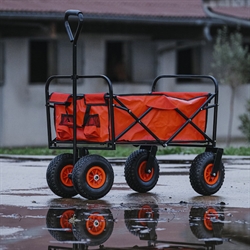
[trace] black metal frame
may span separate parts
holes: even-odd
[[[83,25],[83,13],[77,10],[68,10],[65,14],[65,27],[69,38],[73,45],[73,60],[72,75],[55,75],[48,78],[45,85],[46,107],[48,142],[48,146],[51,150],[52,148],[65,149],[73,149],[74,164],[80,156],[85,155],[88,149],[102,149],[115,150],[117,144],[138,144],[142,148],[148,149],[149,155],[149,161],[147,165],[150,166],[152,155],[155,156],[157,149],[155,145],[168,146],[181,146],[206,147],[206,151],[211,151],[216,154],[215,165],[213,173],[216,173],[219,167],[223,151],[222,149],[216,149],[216,142],[217,118],[218,112],[218,83],[214,77],[205,75],[161,75],[155,78],[151,87],[151,91],[149,95],[154,93],[158,81],[164,78],[175,78],[198,79],[206,79],[211,81],[214,85],[214,93],[210,95],[205,103],[195,111],[191,117],[186,116],[179,109],[175,109],[186,121],[168,140],[164,141],[161,140],[140,120],[149,113],[152,108],[150,108],[138,117],[134,115],[132,111],[127,108],[113,93],[113,89],[111,81],[104,75],[91,75],[81,76],[77,74],[77,41]],[[77,141],[76,115],[77,87],[77,81],[80,79],[87,79],[90,78],[97,78],[102,79],[108,84],[108,92],[105,97],[108,101],[110,132],[110,140],[104,143],[97,142]],[[69,79],[72,81],[73,113],[73,141],[58,141],[52,138],[51,116],[50,111],[54,106],[49,102],[50,94],[49,89],[51,82],[56,79]],[[149,141],[138,142],[120,142],[117,140],[137,123],[139,123],[148,133],[152,135],[156,142]],[[114,113],[114,108],[120,108],[128,112],[135,120],[130,126],[115,138]],[[196,125],[192,121],[201,110],[213,108],[213,122],[212,137],[209,136]],[[179,141],[173,140],[188,124],[192,125],[196,130],[204,136],[204,141]],[[78,19],[78,24],[74,35],[73,36],[69,22],[69,16],[76,16]],[[114,100],[119,104],[120,105],[114,105]],[[212,100],[213,104],[209,104]]]
[[[93,75],[89,76],[77,76],[77,79],[90,78],[101,78],[105,80],[108,84],[109,88],[109,92],[104,96],[108,101],[109,115],[111,131],[111,135],[110,140],[106,142],[108,145],[119,144],[131,144],[131,142],[122,142],[118,140],[134,126],[134,125],[139,124],[156,140],[154,141],[139,141],[138,144],[152,145],[156,144],[164,147],[167,146],[193,146],[202,147],[206,146],[215,147],[216,145],[216,132],[217,124],[218,102],[218,85],[215,78],[211,76],[177,75],[162,75],[156,78],[152,86],[152,90],[154,90],[156,84],[159,79],[166,78],[189,78],[210,79],[214,83],[215,87],[215,93],[209,95],[208,99],[189,117],[188,117],[182,112],[177,108],[175,110],[179,115],[183,117],[186,121],[170,138],[164,141],[160,139],[142,122],[142,118],[146,116],[152,109],[150,106],[144,113],[139,116],[137,116],[124,104],[119,99],[117,95],[113,94],[112,84],[106,76],[102,75]],[[198,127],[192,120],[198,115],[200,111],[205,110],[211,109],[212,108],[214,109],[214,113],[213,126],[212,137],[209,136]],[[72,76],[51,76],[46,83],[46,100],[48,128],[48,135],[49,147],[52,147],[59,143],[72,143],[72,141],[60,141],[52,140],[51,131],[51,121],[49,109],[55,107],[49,103],[49,96],[50,98],[49,88],[50,82],[55,79],[72,79]],[[114,116],[114,108],[122,109],[128,113],[134,120],[125,130],[115,137]],[[188,124],[192,125],[198,132],[204,136],[205,140],[193,141],[183,141],[179,140],[179,141],[173,140]],[[78,141],[79,144],[100,144],[100,142],[94,142]],[[74,110],[73,113],[74,125],[76,125],[75,118],[76,120],[76,113]],[[73,94],[73,100],[77,100],[77,95]],[[147,94],[141,94],[144,95],[149,95],[154,93],[154,91],[150,91],[152,92]],[[208,104],[213,100],[215,101],[212,105]],[[75,137],[76,127],[74,127],[74,139]],[[114,100],[120,105],[114,104]],[[129,96],[133,96],[135,94],[129,94]],[[137,142],[132,142],[132,144],[137,144]],[[110,148],[115,150],[115,146]],[[72,144],[75,144],[74,140]],[[99,150],[99,147],[95,148]],[[123,96],[125,95],[118,95]]]
[[[121,106],[115,105],[113,107],[122,109],[126,111],[133,117],[135,121],[125,130],[119,135],[115,139],[116,143],[132,143],[130,142],[118,142],[119,138],[129,131],[135,124],[139,124],[155,139],[156,143],[164,147],[167,146],[189,146],[202,147],[207,146],[216,147],[216,133],[217,123],[218,101],[218,86],[217,82],[215,78],[211,76],[201,75],[162,75],[157,77],[154,81],[152,85],[151,92],[147,95],[153,94],[157,83],[160,79],[165,78],[182,78],[189,79],[187,78],[196,79],[207,79],[211,80],[214,84],[215,88],[214,94],[210,94],[208,99],[196,110],[191,117],[188,117],[182,112],[177,108],[175,110],[178,114],[182,116],[186,121],[168,140],[163,141],[158,138],[141,120],[153,109],[150,107],[142,114],[138,117],[129,109],[114,95],[114,100]],[[196,125],[192,121],[201,110],[207,110],[211,108],[214,108],[214,115],[213,126],[212,139]],[[174,139],[188,124],[192,125],[199,133],[203,135],[206,140],[202,141],[201,140],[197,141],[188,141],[188,145],[186,141],[174,141]],[[148,141],[142,142],[140,140],[139,144],[154,144],[154,142],[146,142]],[[208,105],[212,100],[214,100],[214,104]],[[137,144],[134,141],[133,144]],[[124,96],[123,94],[119,96]]]
[[[174,78],[195,79],[206,79],[211,80],[214,85],[214,93],[210,95],[206,102],[190,117],[186,117],[180,110],[176,109],[176,113],[177,111],[186,121],[182,126],[182,127],[177,130],[166,142],[165,144],[169,146],[178,146],[183,143],[185,143],[185,141],[173,142],[173,139],[189,124],[190,124],[200,133],[208,140],[203,142],[199,141],[198,142],[194,141],[193,143],[198,143],[197,145],[195,144],[190,144],[191,147],[192,146],[198,146],[196,147],[203,146],[201,147],[207,146],[216,147],[216,140],[217,126],[218,104],[218,97],[219,93],[217,80],[212,76],[206,75],[159,75],[154,81],[152,85],[151,93],[155,91],[156,84],[160,79],[167,78]],[[209,109],[212,108],[214,109],[213,125],[212,138],[211,138],[191,121],[201,110]],[[211,105],[207,105],[213,100],[215,102]],[[205,142],[205,145],[200,145]],[[189,145],[185,144],[185,146],[189,146]]]

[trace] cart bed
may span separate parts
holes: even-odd
[[[179,141],[203,141],[206,129],[207,115],[207,110],[206,108],[210,94],[206,92],[154,92],[150,94],[117,95],[113,95],[114,126],[116,142],[160,142],[169,140],[174,135],[174,140]],[[102,93],[96,94],[85,94],[77,97],[77,141],[105,143],[111,140],[111,134],[109,102],[108,94]],[[55,108],[55,122],[56,140],[61,141],[68,141],[73,140],[73,99],[71,94],[57,93],[53,92],[50,97],[50,104],[54,104]]]

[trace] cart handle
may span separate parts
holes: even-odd
[[[70,40],[70,42],[76,43],[78,39],[80,33],[83,26],[83,13],[81,11],[77,10],[68,10],[65,12],[65,16],[64,20],[65,26],[68,36]],[[77,16],[78,18],[78,25],[76,29],[75,34],[73,35],[69,22],[69,16]]]
[[[209,79],[213,82],[215,90],[215,94],[218,95],[218,85],[217,81],[213,76],[207,75],[161,75],[157,77],[156,77],[153,82],[151,88],[151,93],[155,91],[155,88],[158,81],[163,78],[179,78],[196,79]]]

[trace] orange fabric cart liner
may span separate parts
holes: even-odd
[[[156,141],[154,135],[162,141],[166,141],[183,126],[188,119],[206,102],[210,94],[206,92],[155,92],[151,94],[115,95],[113,99],[115,142],[143,142],[147,141],[152,142]],[[111,140],[111,120],[109,106],[109,100],[103,92],[96,94],[87,94],[77,97],[77,141],[96,142],[107,142]],[[57,93],[55,92],[50,95],[50,103],[53,103],[55,108],[54,112],[55,124],[56,140],[61,141],[73,140],[73,99],[71,94]],[[196,128],[189,123],[175,136],[174,140],[189,141],[204,141],[204,136]],[[207,113],[207,109],[199,111],[192,121],[198,128],[204,132],[206,131]],[[144,128],[147,127],[150,133]]]

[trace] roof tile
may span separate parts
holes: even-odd
[[[199,17],[197,16],[204,17],[205,15],[202,9],[201,2],[200,0],[153,0],[84,0],[0,0],[0,11],[4,11],[43,12],[63,12],[68,9],[80,9],[83,13],[96,14],[127,15],[152,16],[193,17]]]
[[[202,0],[0,0],[0,12],[36,12],[47,13],[56,12],[63,13],[68,9],[78,9],[86,14],[95,15],[112,15],[140,16],[163,17],[170,17],[205,18],[206,16],[202,7]],[[231,15],[243,18],[250,19],[250,6],[244,7],[240,6],[232,7],[221,7],[219,6],[213,9],[223,14]]]

